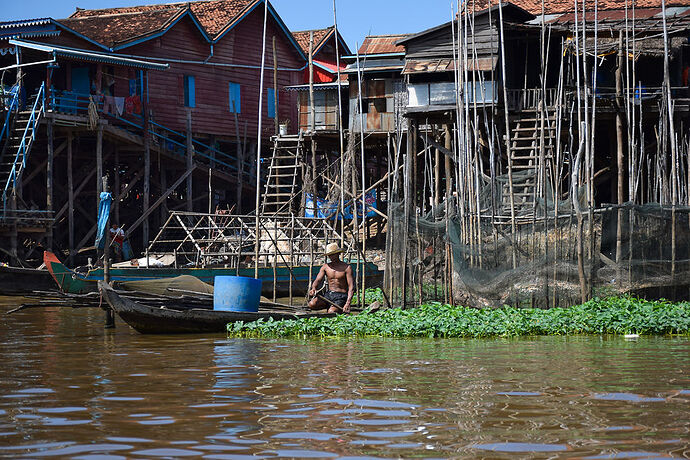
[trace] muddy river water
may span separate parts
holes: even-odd
[[[211,459],[282,458],[684,458],[690,457],[690,338],[645,337],[632,341],[617,337],[565,337],[471,340],[389,340],[385,339],[257,340],[227,338],[223,335],[143,336],[119,322],[114,330],[104,330],[101,309],[30,309],[5,315],[18,301],[6,298],[0,306],[0,458],[73,458],[88,459],[201,457]]]

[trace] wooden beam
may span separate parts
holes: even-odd
[[[53,202],[54,198],[53,193],[53,178],[54,156],[54,151],[53,124],[51,120],[47,124],[47,148],[46,171],[46,208],[49,212],[53,210]],[[52,226],[48,229],[47,240],[47,247],[52,250],[53,244],[53,230]]]
[[[68,202],[65,207],[68,211],[68,237],[69,259],[70,266],[73,266],[74,262],[73,256],[74,250],[74,199],[73,176],[73,135],[71,129],[68,133],[67,146],[67,165],[68,187]],[[59,219],[59,215],[64,212],[65,206],[55,217],[55,222]],[[83,186],[86,182],[85,180]]]
[[[165,191],[163,195],[132,224],[126,232],[126,238],[143,222],[145,222],[149,214],[154,210],[181,184],[196,168],[191,169],[193,170],[188,170],[183,173],[175,182],[172,186]],[[146,241],[146,245],[148,246],[148,241]]]
[[[40,173],[43,168],[46,167],[48,160],[46,159],[41,162],[36,168],[32,168],[31,173],[21,179],[23,183],[27,184]],[[53,160],[57,158],[67,147],[67,141],[65,140],[56,148],[54,148],[53,155]]]
[[[97,192],[96,201],[96,208],[97,210],[100,200],[100,195],[103,190],[102,186],[103,166],[103,125],[99,123],[97,128],[96,149],[96,183],[97,181],[96,188]]]

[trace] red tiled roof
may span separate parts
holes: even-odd
[[[545,14],[552,14],[574,12],[574,0],[544,0],[544,10]],[[513,0],[509,2],[535,15],[541,15],[542,11],[542,0]],[[599,10],[615,10],[624,9],[626,0],[596,0],[597,5]],[[632,8],[634,2],[635,8],[661,8],[661,0],[627,0],[628,8]],[[470,11],[473,3],[476,12],[491,6],[498,6],[498,0],[469,0],[468,5]],[[690,6],[690,0],[666,0],[666,7]],[[595,0],[585,0],[587,10],[594,11],[595,4]],[[581,11],[582,5],[582,1],[578,0],[578,5]]]
[[[367,36],[360,47],[359,52],[360,55],[382,54],[389,53],[405,52],[404,46],[394,44],[399,40],[400,40],[409,36],[409,34],[399,34],[397,35],[389,35]]]
[[[58,21],[62,24],[89,38],[109,47],[140,37],[153,33],[163,28],[180,15],[184,13],[185,9],[177,8],[169,8],[167,9],[154,9],[133,13],[110,14],[101,16],[91,15],[79,18],[69,18]]]
[[[213,40],[253,5],[260,0],[197,0],[197,1],[90,10],[78,9],[70,17],[59,22],[92,39],[108,46],[125,43],[136,38],[144,36],[163,29],[172,21],[181,15],[189,8],[197,19],[207,35]]]
[[[307,56],[309,51],[310,32],[313,32],[314,40],[314,50],[317,50],[322,43],[334,28],[333,26],[327,28],[292,32],[292,34],[300,47]]]

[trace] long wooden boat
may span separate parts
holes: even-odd
[[[272,319],[276,320],[306,318],[315,316],[330,317],[335,314],[321,313],[298,313],[285,311],[265,310],[260,308],[258,312],[234,312],[213,310],[209,302],[209,308],[186,308],[183,300],[178,301],[164,300],[152,301],[146,304],[120,296],[113,288],[103,281],[97,283],[103,298],[114,312],[127,324],[142,334],[168,334],[225,332],[228,323],[240,321],[248,322],[260,319]]]
[[[118,268],[112,267],[110,271],[110,280],[119,282],[147,280],[175,277],[183,275],[190,275],[212,285],[216,276],[239,276],[254,277],[254,268],[248,267],[239,269],[219,267],[194,268],[154,267],[147,268],[139,267]],[[259,277],[262,281],[262,296],[272,296],[274,285],[280,297],[288,294],[291,278],[292,282],[293,295],[298,296],[304,295],[310,282],[310,273],[312,278],[316,276],[320,267],[315,265],[311,267],[306,265],[292,267],[282,266],[272,267],[259,267]],[[53,252],[44,251],[44,262],[48,270],[59,287],[64,293],[79,294],[98,291],[97,282],[104,279],[102,268],[94,268],[85,273],[80,273],[70,269],[61,262]],[[368,262],[366,266],[368,285],[374,285],[382,280],[382,273],[374,263]]]
[[[42,270],[30,268],[20,268],[16,267],[0,266],[0,295],[9,295],[24,294],[36,291],[56,291],[55,283],[49,271],[44,269]]]

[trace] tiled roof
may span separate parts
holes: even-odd
[[[314,40],[314,50],[317,50],[322,43],[334,28],[333,26],[327,28],[301,31],[292,32],[292,34],[299,45],[305,54],[308,55],[309,51],[310,32],[313,32]]]
[[[366,55],[405,52],[404,46],[394,44],[399,40],[405,38],[411,34],[399,34],[397,35],[390,35],[368,36],[365,38],[359,50],[359,55]]]
[[[145,36],[165,28],[171,22],[186,12],[189,8],[205,32],[211,39],[215,38],[252,6],[260,0],[197,0],[197,1],[90,10],[78,9],[68,18],[59,22],[90,38],[108,46],[125,43],[136,38]]]
[[[146,11],[121,13],[113,13],[101,15],[91,15],[77,18],[71,17],[58,22],[93,40],[110,47],[153,33],[163,28],[180,15],[184,13],[185,9],[172,7],[165,9],[151,9]]]
[[[552,14],[574,12],[574,0],[544,0],[544,10],[545,14]],[[542,11],[542,0],[511,0],[509,2],[535,15],[540,15]],[[625,8],[626,0],[596,0],[597,5],[599,10],[616,10]],[[632,8],[633,2],[636,8],[661,8],[661,0],[627,0],[628,8]],[[475,11],[483,10],[490,6],[494,6],[498,5],[498,0],[469,0],[468,5],[470,11],[474,2]],[[690,6],[690,0],[666,0],[666,7]],[[594,12],[595,0],[586,0],[586,9]],[[580,10],[582,6],[582,1],[577,1]]]

